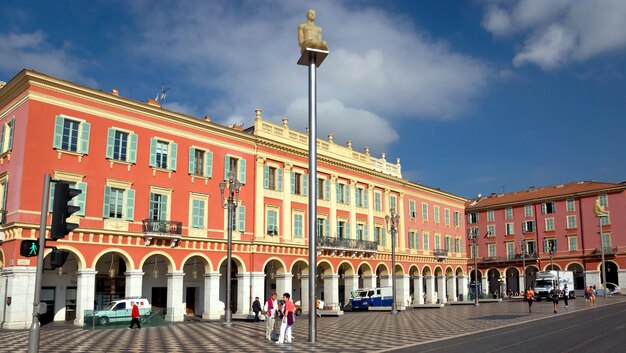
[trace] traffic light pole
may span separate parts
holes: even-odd
[[[45,173],[44,180],[41,214],[40,218],[39,241],[39,251],[37,256],[37,260],[35,282],[35,291],[34,296],[32,322],[29,330],[28,353],[35,353],[39,352],[40,332],[39,311],[39,307],[41,292],[41,285],[43,273],[43,266],[46,230],[50,183],[50,175]]]

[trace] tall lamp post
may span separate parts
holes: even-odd
[[[391,240],[392,246],[392,268],[391,272],[392,278],[392,307],[391,314],[398,314],[396,303],[396,286],[395,263],[395,253],[397,228],[400,220],[400,216],[396,214],[395,208],[391,208],[390,213],[392,215],[386,215],[385,220],[390,233],[392,238]]]
[[[241,186],[241,183],[235,178],[235,174],[231,167],[231,169],[228,174],[228,182],[223,181],[219,183],[222,207],[227,209],[227,239],[227,255],[226,278],[226,299],[224,325],[232,325],[231,294],[231,269],[232,247],[232,235],[235,211],[238,203],[238,197]],[[224,193],[229,192],[225,202]]]
[[[472,242],[473,249],[474,267],[474,275],[475,279],[474,284],[474,305],[479,306],[478,280],[477,252],[477,250],[478,228],[468,228],[468,240]]]
[[[608,220],[609,212],[605,210],[603,205],[601,203],[600,199],[598,198],[595,204],[593,209],[595,216],[599,218],[600,237],[601,259],[602,275],[602,279],[601,284],[603,287],[603,297],[606,301],[607,298],[606,277],[605,254],[603,232],[603,218],[606,217],[605,222],[607,218]]]
[[[526,252],[527,250],[526,239],[521,239],[520,241],[520,245],[522,252],[523,269],[522,270],[522,287],[520,292],[521,292],[525,291],[526,287],[526,275],[525,268],[526,270],[525,262]]]

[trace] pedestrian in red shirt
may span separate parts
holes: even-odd
[[[129,328],[129,330],[133,328],[135,324],[137,325],[138,329],[141,329],[140,320],[139,321],[140,315],[139,308],[135,302],[132,302],[131,321]]]

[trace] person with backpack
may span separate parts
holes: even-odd
[[[534,292],[532,288],[532,287],[529,286],[526,290],[524,295],[525,299],[528,303],[529,309],[529,313],[533,312],[532,311],[532,306],[534,298]]]

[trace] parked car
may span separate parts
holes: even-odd
[[[110,323],[131,322],[132,302],[135,302],[139,308],[140,315],[143,316],[148,315],[151,311],[151,306],[147,298],[124,298],[107,303],[102,310],[95,311],[95,316],[96,324],[101,325],[106,325]]]
[[[607,294],[610,295],[614,295],[621,294],[621,290],[620,287],[615,284],[610,282],[606,282],[606,287],[608,291]],[[599,297],[604,295],[604,289],[602,288],[597,288],[596,293]]]

